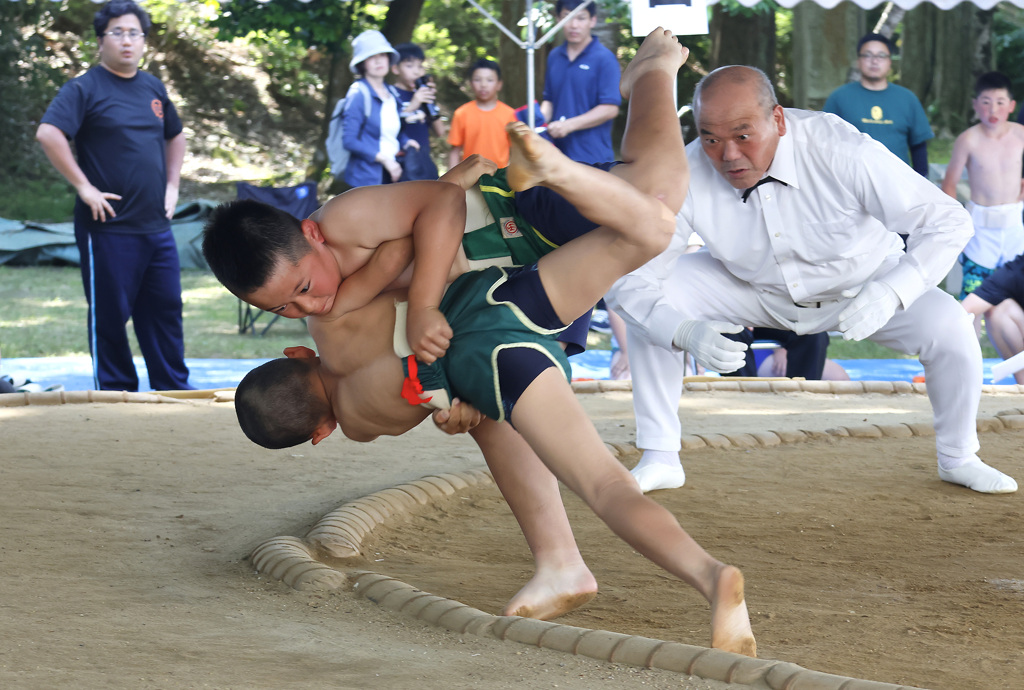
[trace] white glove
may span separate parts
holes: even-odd
[[[900,299],[893,289],[881,281],[872,281],[863,286],[860,290],[854,289],[842,291],[842,297],[852,298],[852,302],[839,314],[839,329],[845,339],[858,341],[868,337],[885,325],[892,318],[900,304]]]
[[[745,365],[747,345],[724,337],[723,333],[740,333],[744,327],[724,322],[687,320],[680,323],[676,330],[672,341],[675,346],[690,353],[699,364],[710,370],[721,373],[733,372]]]

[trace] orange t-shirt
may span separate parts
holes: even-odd
[[[474,153],[479,154],[495,162],[499,168],[507,166],[509,161],[509,144],[505,128],[505,124],[516,121],[515,110],[499,100],[492,110],[481,110],[475,99],[457,108],[452,119],[448,137],[449,145],[463,147],[463,158]]]

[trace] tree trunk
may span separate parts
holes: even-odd
[[[949,10],[943,11],[926,2],[907,12],[904,20],[905,36],[902,42],[901,69],[901,84],[915,92],[928,112],[933,130],[940,136],[951,137],[966,129],[974,118],[971,101],[975,79],[981,74],[994,68],[994,53],[990,42],[994,10],[982,10],[970,3],[963,3]]]
[[[329,65],[327,69],[327,82],[325,90],[325,114],[321,124],[321,130],[315,150],[308,166],[305,171],[305,180],[320,180],[329,163],[326,151],[326,141],[328,134],[331,115],[337,101],[347,90],[354,78],[348,66],[349,55],[334,51],[329,54]],[[329,188],[329,193],[337,193],[341,188],[341,180],[333,180]]]
[[[711,42],[710,70],[726,65],[747,65],[761,68],[774,83],[775,78],[776,42],[776,28],[774,12],[742,12],[730,13],[719,4],[715,4],[712,9],[712,15],[709,29]]]
[[[902,21],[906,13],[905,9],[896,6],[891,2],[889,2],[878,22],[872,30],[873,33],[878,33],[887,37],[892,38],[896,29]]]
[[[503,89],[500,94],[500,99],[514,108],[527,103],[527,78],[528,52],[520,47],[505,34],[500,32],[498,61],[502,70]],[[514,34],[525,40],[525,37],[518,26],[518,22],[523,18],[525,6],[523,0],[503,0],[498,18],[500,22]],[[534,59],[536,79],[536,100],[540,101],[540,96],[547,54],[546,50],[536,50]],[[495,27],[493,31],[500,31]]]
[[[414,31],[418,23],[424,0],[391,0],[381,31],[384,35],[393,45],[410,42]]]
[[[856,43],[865,32],[865,13],[852,3],[843,3],[829,11],[812,2],[802,2],[793,8],[793,36],[792,40],[793,68],[791,93],[794,107],[820,110],[828,96],[834,89],[850,80],[851,70],[855,68]]]

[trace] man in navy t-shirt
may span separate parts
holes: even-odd
[[[558,147],[571,159],[590,164],[615,160],[611,137],[612,122],[618,113],[621,102],[619,87],[621,72],[616,56],[592,36],[591,32],[596,23],[596,4],[590,3],[562,27],[566,43],[553,49],[548,56],[541,110],[547,122],[547,133]],[[584,0],[556,0],[555,15],[559,22]]]
[[[161,80],[138,69],[152,21],[143,9],[130,0],[112,0],[95,13],[94,25],[99,41],[100,64],[64,85],[43,116],[36,136],[51,163],[77,191],[74,218],[76,239],[81,255],[82,278],[89,307],[88,328],[96,389],[137,391],[139,384],[126,331],[127,320],[131,317],[153,390],[190,389],[184,355],[179,257],[169,222],[177,202],[181,167],[186,145],[181,122]],[[77,160],[71,149],[68,138],[74,138]]]

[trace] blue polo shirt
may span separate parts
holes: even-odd
[[[566,119],[580,115],[602,104],[620,105],[622,100],[619,91],[621,72],[616,56],[594,37],[573,62],[569,60],[566,44],[556,47],[549,53],[542,99],[553,104],[553,120]],[[598,126],[574,132],[562,139],[552,140],[571,159],[586,163],[601,163],[615,160],[611,137],[613,119]]]
[[[915,94],[904,87],[889,83],[886,89],[879,91],[868,90],[858,82],[850,82],[834,90],[825,103],[823,110],[837,115],[884,145],[897,156],[910,164],[909,149],[934,137],[923,108]]]
[[[77,196],[74,215],[76,227],[93,231],[138,234],[164,232],[171,226],[163,208],[167,183],[165,142],[182,132],[182,123],[160,80],[149,73],[140,71],[130,78],[121,77],[98,65],[64,85],[49,106],[41,121],[53,125],[74,141],[78,164],[91,184],[101,191],[120,194],[121,200],[108,200],[117,215],[104,221],[93,220],[89,207]]]

